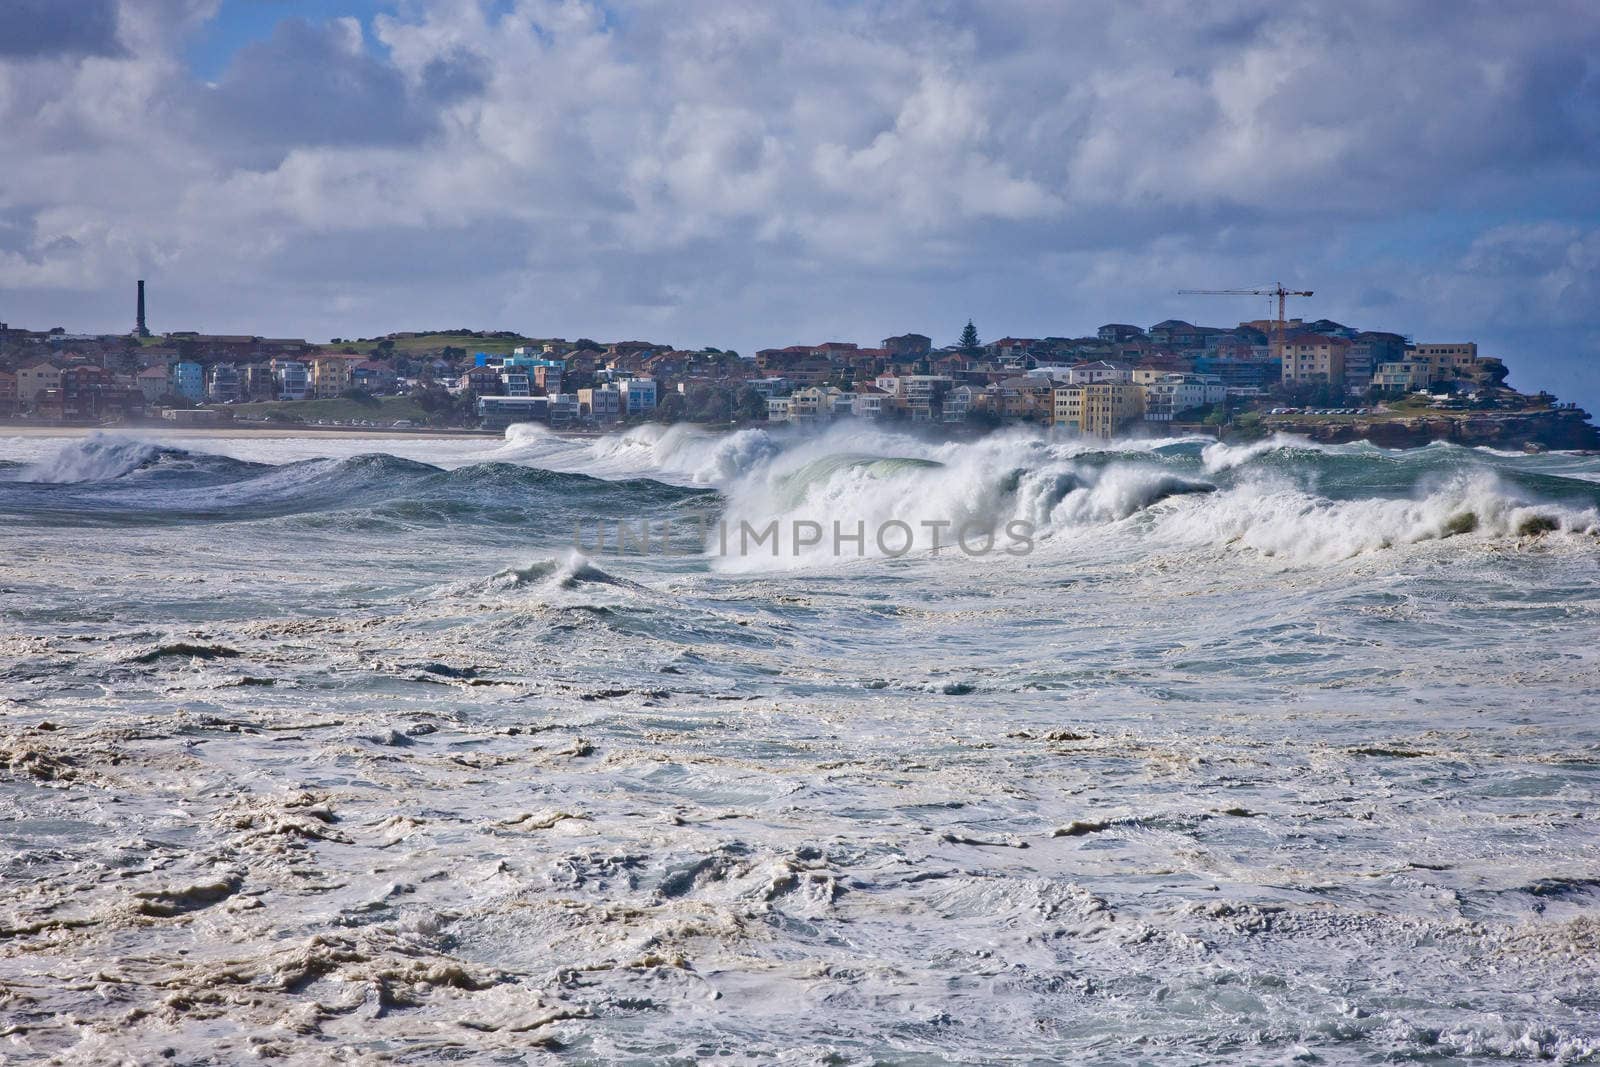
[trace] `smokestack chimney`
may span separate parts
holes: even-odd
[[[150,336],[146,321],[145,281],[141,279],[137,283],[137,296],[136,335],[142,338]]]

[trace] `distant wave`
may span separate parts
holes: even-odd
[[[156,463],[165,458],[183,457],[187,453],[142,439],[96,432],[63,448],[53,457],[13,469],[6,480],[10,481],[49,484],[64,484],[111,480]]]
[[[536,519],[550,528],[593,514],[632,516],[701,496],[705,491],[644,478],[608,479],[499,461],[447,469],[382,453],[271,464],[252,463],[133,438],[96,435],[63,447],[54,457],[13,469],[0,476],[0,506],[12,514],[54,521],[134,522],[244,520],[308,513],[368,514],[403,522],[485,521],[514,522]]]

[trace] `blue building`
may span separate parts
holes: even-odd
[[[204,369],[200,363],[186,361],[172,363],[169,369],[169,386],[172,393],[191,401],[198,402],[204,399],[205,393]]]
[[[631,416],[649,413],[655,409],[658,400],[655,380],[650,378],[624,379],[620,384],[620,389],[627,414]]]

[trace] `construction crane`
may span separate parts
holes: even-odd
[[[1286,289],[1280,282],[1269,288],[1249,288],[1216,290],[1186,289],[1176,291],[1181,295],[1244,295],[1277,297],[1277,315],[1274,332],[1275,354],[1278,358],[1282,358],[1284,350],[1284,338],[1286,322],[1285,306],[1287,296],[1308,297],[1313,296],[1313,291],[1299,291]]]

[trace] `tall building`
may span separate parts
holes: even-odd
[[[310,393],[310,380],[309,369],[306,363],[299,361],[274,359],[270,364],[278,389],[278,398],[284,400],[303,400],[308,398]]]
[[[1141,385],[1118,381],[1101,381],[1088,383],[1075,383],[1059,386],[1053,390],[1050,423],[1073,433],[1108,440],[1141,419],[1145,411],[1145,389]]]
[[[656,381],[648,378],[624,379],[620,384],[621,398],[628,415],[646,414],[654,410],[657,404],[657,396]]]
[[[1344,384],[1346,356],[1352,343],[1341,337],[1333,337],[1305,332],[1292,333],[1284,339],[1283,352],[1282,381],[1287,384],[1323,384],[1337,386]]]
[[[351,368],[354,360],[341,356],[329,356],[313,360],[310,365],[310,381],[313,394],[318,399],[335,399],[351,387]]]
[[[1408,354],[1410,359],[1428,363],[1434,380],[1451,380],[1470,376],[1479,359],[1476,343],[1466,342],[1450,343],[1421,343],[1414,345]]]
[[[204,399],[205,391],[204,369],[200,363],[189,361],[177,361],[168,367],[170,392],[185,399],[196,402]]]
[[[241,376],[237,365],[225,363],[217,363],[210,368],[207,377],[207,396],[213,401],[226,402],[240,400],[241,390]]]

